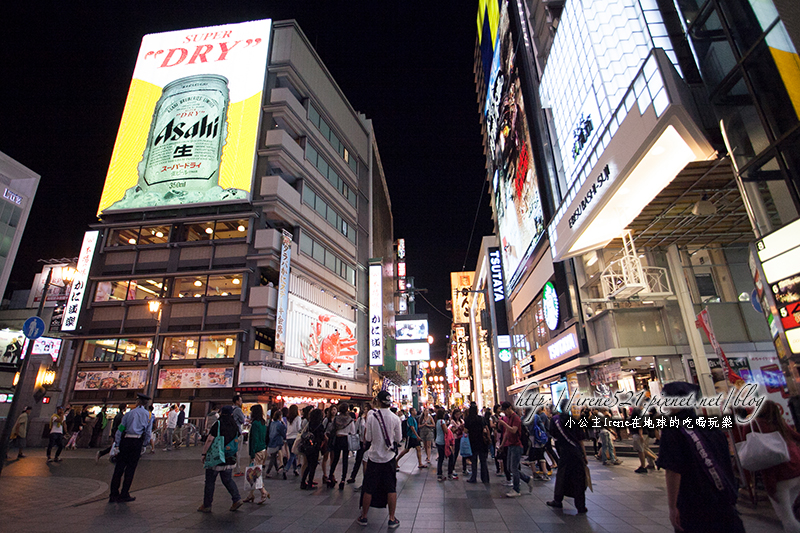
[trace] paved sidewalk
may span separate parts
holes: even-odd
[[[273,497],[264,505],[246,504],[236,513],[229,512],[230,498],[221,483],[217,483],[212,515],[195,512],[203,493],[203,472],[196,448],[180,452],[160,453],[146,459],[141,463],[162,471],[178,470],[185,478],[151,486],[141,467],[137,472],[136,485],[148,487],[135,491],[136,501],[128,504],[107,504],[107,482],[87,477],[5,475],[0,480],[0,499],[5,502],[1,530],[40,532],[114,531],[122,533],[232,530],[241,531],[295,533],[303,532],[342,533],[385,531],[388,510],[370,509],[368,527],[357,525],[358,493],[351,484],[343,490],[320,488],[314,491],[300,491],[298,479],[291,476],[288,481],[267,479],[264,484]],[[398,531],[421,533],[535,532],[670,532],[663,471],[640,475],[633,473],[635,465],[630,460],[618,467],[605,467],[591,460],[594,493],[587,493],[588,514],[579,516],[568,498],[563,510],[553,510],[544,504],[552,495],[554,482],[537,482],[531,495],[527,495],[527,486],[522,486],[523,497],[511,499],[505,497],[508,488],[501,485],[504,478],[495,476],[490,460],[491,485],[467,484],[463,477],[456,481],[436,482],[435,463],[427,470],[417,470],[415,457],[409,455],[403,459],[398,477],[398,518],[402,522]],[[748,533],[778,532],[782,529],[767,502],[753,510],[744,504],[739,505]],[[80,449],[71,459],[90,473],[106,468],[93,465],[93,458],[78,458]],[[241,488],[243,478],[235,478]]]

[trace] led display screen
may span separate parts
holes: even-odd
[[[430,360],[430,347],[426,340],[425,342],[420,342],[400,343],[396,344],[396,361],[426,361]]]
[[[425,340],[427,343],[428,333],[428,321],[424,319],[410,320],[404,320],[398,316],[396,319],[396,340],[399,341]]]
[[[243,23],[146,35],[142,41],[105,183],[98,212],[151,208],[172,205],[203,204],[249,200],[250,195],[271,28],[270,19]]]
[[[544,231],[544,216],[533,157],[530,128],[526,115],[526,105],[521,84],[522,44],[510,26],[508,1],[503,1],[502,5],[487,93],[487,100],[485,108],[490,172],[493,197],[503,254],[503,264],[508,286],[513,287],[521,276],[522,266],[529,257]]]

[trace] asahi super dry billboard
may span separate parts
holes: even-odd
[[[142,41],[106,180],[98,212],[249,200],[250,195],[271,28],[270,19],[243,23],[146,35]]]

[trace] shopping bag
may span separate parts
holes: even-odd
[[[468,436],[462,436],[460,443],[460,453],[462,457],[472,457],[472,452],[471,445]]]
[[[758,471],[789,462],[790,458],[788,447],[785,440],[779,432],[761,433],[757,421],[755,421],[758,432],[754,430],[747,434],[745,441],[736,444],[736,448],[742,467],[750,471]]]
[[[348,447],[349,451],[358,451],[361,446],[360,439],[358,434],[348,434]]]
[[[109,452],[109,456],[108,458],[111,463],[116,463],[117,457],[119,453],[119,449],[117,445],[113,444]]]
[[[260,490],[263,488],[262,471],[262,466],[251,463],[245,470],[245,490]]]
[[[593,485],[592,483],[590,471],[588,465],[585,465],[586,485],[586,487],[590,489],[589,490],[593,492]]]

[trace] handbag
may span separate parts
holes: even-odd
[[[206,458],[203,466],[207,469],[215,467],[226,463],[224,438],[220,437],[220,427],[218,426],[217,434],[206,453]]]
[[[361,445],[360,440],[358,434],[348,434],[348,447],[349,451],[356,451],[360,450]]]
[[[245,490],[260,490],[263,488],[262,471],[262,465],[252,463],[245,469]]]
[[[459,451],[462,457],[472,457],[472,452],[471,445],[468,436],[464,436],[461,438]]]
[[[777,431],[766,433],[762,433],[757,421],[753,420],[750,428],[755,421],[758,432],[752,431],[746,435],[745,441],[736,444],[736,449],[743,468],[750,471],[758,471],[789,462],[790,458],[788,447],[782,435]]]

